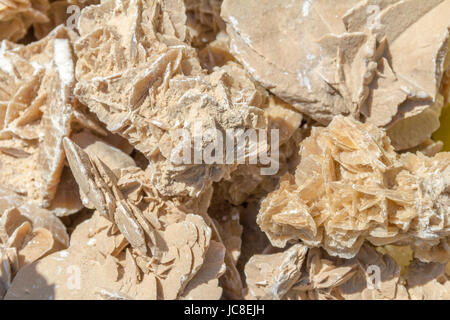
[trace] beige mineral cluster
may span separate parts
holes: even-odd
[[[95,113],[111,132],[118,133],[126,139],[149,159],[154,172],[152,179],[155,185],[162,194],[170,196],[181,194],[196,195],[231,172],[236,165],[206,164],[177,164],[172,159],[184,150],[200,151],[212,145],[211,138],[203,137],[200,148],[192,145],[195,138],[210,128],[222,131],[229,129],[265,128],[263,109],[267,103],[267,93],[254,82],[238,64],[230,62],[208,74],[202,69],[196,50],[186,44],[185,9],[183,2],[172,0],[159,3],[155,1],[145,2],[137,1],[129,2],[105,1],[99,6],[92,6],[83,10],[79,23],[80,36],[75,45],[75,51],[78,57],[76,68],[77,85],[74,94]],[[186,129],[192,138],[180,142],[176,135],[177,129]],[[199,123],[205,128],[198,133],[195,128]]]
[[[0,93],[0,156],[1,170],[0,181],[3,187],[40,206],[55,210],[60,215],[73,213],[81,209],[76,193],[72,192],[74,182],[71,172],[64,168],[64,152],[61,139],[71,134],[74,128],[85,127],[104,134],[108,134],[94,119],[82,112],[78,102],[73,96],[72,92],[75,82],[74,66],[75,62],[72,44],[77,35],[67,28],[60,26],[52,31],[48,36],[39,41],[26,45],[21,45],[6,41],[1,42],[0,55],[0,73],[1,81],[8,84]],[[60,178],[63,173],[65,179],[60,183]]]
[[[331,255],[349,259],[356,255],[366,239],[376,246],[391,244],[408,244],[412,246],[418,259],[426,261],[439,261],[443,263],[450,258],[449,243],[450,219],[450,153],[439,153],[430,158],[420,153],[415,154],[407,153],[400,155],[395,152],[385,132],[371,124],[363,124],[348,117],[336,116],[327,128],[313,127],[310,136],[301,142],[300,155],[301,159],[294,175],[287,174],[282,180],[278,189],[271,193],[263,200],[257,221],[261,228],[268,236],[274,246],[283,247],[290,241],[301,241],[311,247],[322,247]]]
[[[53,30],[56,26],[63,25],[71,25],[76,23],[76,20],[82,8],[89,5],[98,4],[101,0],[8,0],[0,2],[0,40],[7,39],[7,40],[16,41],[20,40],[27,36],[31,27],[33,27],[33,35],[36,39],[40,39],[44,37]]]
[[[415,260],[407,267],[405,274],[401,274],[400,267],[393,258],[386,254],[380,254],[375,249],[368,245],[363,246],[356,257],[352,259],[344,259],[329,256],[323,249],[315,248],[309,249],[301,244],[295,244],[281,253],[263,254],[253,256],[245,267],[248,289],[247,299],[296,300],[417,300],[431,299],[448,300],[450,296],[450,281],[444,270],[445,265],[437,263],[425,263]]]
[[[262,164],[248,165],[240,165],[227,177],[215,184],[215,193],[221,198],[235,205],[239,205],[247,201],[251,201],[255,199],[259,199],[276,188],[281,176],[295,169],[298,160],[299,142],[310,133],[307,125],[301,127],[303,116],[286,103],[274,96],[270,96],[268,105],[264,110],[265,121],[269,130],[279,130],[279,141],[278,164],[279,168],[276,174],[270,175],[261,175]]]
[[[1,91],[0,104],[1,115],[0,130],[0,160],[2,164],[2,172],[0,179],[3,186],[44,206],[48,207],[55,194],[64,163],[64,156],[62,148],[62,137],[69,135],[71,128],[71,121],[73,117],[71,91],[74,84],[74,61],[71,45],[71,37],[77,37],[69,30],[62,27],[56,29],[47,37],[37,42],[24,46],[2,41],[0,52],[1,66],[0,74],[3,82],[10,85]]]
[[[398,151],[416,146],[427,139],[438,127],[439,112],[442,107],[438,93],[444,70],[444,62],[449,46],[449,20],[450,2],[443,0],[396,0],[392,1],[372,0],[364,1],[354,0],[334,1],[322,0],[315,1],[305,0],[294,1],[286,0],[225,0],[221,11],[230,39],[230,50],[250,74],[266,88],[298,109],[323,124],[329,123],[335,115],[351,115],[356,119],[383,127],[397,126],[393,129],[392,142]],[[421,123],[421,130],[413,131],[407,128]],[[411,140],[408,134],[416,135]],[[401,123],[404,118],[409,123]]]
[[[220,15],[222,0],[184,0],[186,16],[186,24],[189,34],[191,46],[200,48],[216,40],[217,34],[221,31],[225,31],[225,24]]]
[[[450,159],[444,135],[450,81],[449,28],[450,0],[55,0],[0,0],[0,299],[165,300],[267,299],[274,300],[387,300],[450,299]],[[270,157],[277,170],[268,175],[262,173],[270,166],[260,157]],[[244,162],[228,158],[230,137],[233,156],[244,155]],[[251,129],[261,134],[256,141],[246,136]]]
[[[224,275],[219,279],[219,283],[223,290],[223,297],[230,299],[242,299],[244,287],[238,268],[238,263],[241,257],[243,227],[240,220],[241,212],[239,209],[223,201],[219,201],[212,203],[215,200],[211,200],[211,203],[208,209],[208,215],[210,216],[217,233],[226,249],[225,261],[226,265],[226,269]]]
[[[180,298],[191,299],[220,298],[222,292],[218,285],[218,278],[225,270],[223,261],[224,249],[222,245],[201,234],[200,239],[196,239],[196,231],[205,227],[198,216],[188,215],[183,222],[173,224],[167,231],[167,235],[178,231],[177,235],[172,234],[172,240],[167,243],[169,253],[165,257],[164,270],[158,271],[167,274],[161,278],[155,270],[143,272],[139,265],[140,261],[139,254],[132,248],[127,247],[129,243],[111,222],[96,211],[91,218],[78,225],[71,237],[71,244],[68,249],[54,253],[24,268],[19,275],[19,280],[14,282],[5,299],[14,299],[26,297],[30,299],[95,299],[116,300],[169,298],[167,290],[181,290]],[[202,241],[201,247],[207,244],[208,248],[202,260],[202,267],[197,267],[198,261],[193,263],[197,270],[195,276],[188,276],[193,258],[192,253],[199,253],[200,246],[191,246],[198,240]],[[184,281],[183,275],[190,278]],[[173,267],[176,261],[179,267]],[[163,291],[157,288],[162,285]],[[175,244],[180,251],[174,249]],[[189,250],[190,245],[193,251]]]
[[[4,190],[0,190],[0,297],[3,298],[12,285],[13,280],[19,271],[36,261],[55,252],[65,249],[69,246],[69,237],[62,222],[49,211],[29,204],[21,203],[20,199],[16,198]]]
[[[266,299],[274,299],[278,300],[285,296],[294,284],[298,282],[302,273],[301,268],[309,248],[301,244],[296,244],[284,252],[266,255],[254,255],[246,265],[245,272],[250,296],[255,298]]]
[[[81,11],[85,6],[87,6],[100,3],[100,0],[50,0],[48,8],[46,12],[47,20],[44,22],[37,23],[33,25],[33,33],[36,38],[40,39],[44,37],[49,33],[57,26],[64,25],[73,30],[76,29],[76,25]]]
[[[206,213],[211,197],[212,189],[196,199],[188,197],[165,197],[160,194],[151,182],[151,172],[123,164],[115,173],[95,154],[90,155],[66,137],[64,143],[67,157],[82,193],[101,215],[113,223],[130,245],[136,257],[136,264],[140,271],[155,278],[160,289],[156,297],[164,299],[187,298],[194,296],[220,299],[223,290],[218,286],[218,279],[225,271],[226,249],[214,223]],[[216,269],[216,274],[210,271]]]
[[[49,0],[8,0],[0,2],[0,40],[7,39],[13,41],[18,41],[26,35],[29,27],[41,23],[47,23],[49,20],[46,14],[50,7]]]

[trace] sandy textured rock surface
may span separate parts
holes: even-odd
[[[449,0],[32,0],[0,0],[0,299],[89,300],[255,300],[450,300],[450,107]]]
[[[0,40],[6,39],[13,41],[21,40],[25,37],[30,37],[30,30],[33,30],[33,35],[36,39],[40,39],[46,36],[57,26],[62,24],[71,27],[75,27],[77,17],[82,9],[86,6],[100,3],[100,0],[9,0],[5,0],[0,5]]]
[[[32,24],[45,23],[49,20],[46,14],[50,7],[50,4],[48,0],[40,0],[32,1],[28,0],[24,1],[18,0],[13,0],[9,1],[3,1],[0,5],[0,40],[7,39],[13,41],[19,40],[26,35],[28,29]]]
[[[444,62],[449,46],[449,26],[448,17],[450,2],[441,0],[424,2],[419,0],[387,1],[369,1],[347,0],[336,3],[328,1],[290,1],[286,0],[268,1],[224,1],[221,14],[226,23],[231,52],[243,65],[250,74],[266,88],[313,118],[323,123],[329,123],[335,115],[351,115],[357,119],[385,127],[407,118],[414,117],[430,118],[430,114],[422,114],[437,102],[439,90],[444,70]],[[400,149],[408,149],[408,143],[418,145],[431,135],[436,129],[437,115],[429,126],[424,126],[422,141],[408,140],[407,133],[398,138],[398,128],[394,145]]]
[[[202,134],[193,130],[200,122],[204,128],[231,129],[264,128],[263,109],[266,99],[265,91],[253,83],[239,65],[230,63],[207,74],[202,70],[195,50],[184,43],[185,33],[176,29],[165,29],[166,23],[177,26],[178,18],[184,14],[184,4],[177,2],[180,6],[171,8],[170,14],[165,13],[163,4],[156,2],[132,2],[128,4],[111,1],[107,1],[97,7],[90,7],[83,11],[79,24],[81,36],[74,47],[79,60],[76,67],[77,83],[75,95],[93,111],[109,130],[121,134],[149,159],[154,171],[153,181],[160,192],[168,196],[187,193],[194,196],[207,187],[214,181],[218,181],[231,172],[233,166],[228,165],[186,164],[176,164],[174,157],[186,148],[193,153],[212,144],[210,139],[203,137],[200,147],[191,146],[191,139],[185,146],[177,141],[176,129],[186,129],[193,138]],[[102,59],[91,59],[99,55]],[[168,7],[172,2],[165,3]],[[158,24],[152,23],[158,19]]]
[[[2,84],[10,83],[9,87],[2,90],[1,96],[0,153],[0,160],[2,164],[2,173],[0,177],[3,187],[12,191],[43,207],[50,207],[57,194],[61,175],[63,171],[65,158],[61,139],[70,135],[74,124],[82,122],[89,127],[88,118],[77,110],[78,103],[73,97],[72,91],[75,84],[74,61],[72,42],[78,36],[70,30],[61,26],[52,31],[48,36],[37,42],[27,45],[17,45],[6,41],[2,42],[0,51]],[[63,213],[76,211],[73,204],[67,204],[68,208],[64,210],[65,203],[58,202]],[[68,201],[76,202],[76,198]]]
[[[443,152],[429,158],[421,154],[406,153],[401,155],[395,153],[385,132],[370,124],[362,124],[350,118],[337,116],[327,128],[313,128],[311,136],[302,141],[300,152],[301,159],[294,176],[288,174],[284,177],[279,189],[271,193],[263,201],[257,221],[263,231],[267,234],[273,245],[283,247],[290,241],[300,240],[312,247],[319,246],[325,248],[329,254],[345,258],[352,258],[357,254],[365,239],[376,245],[382,245],[395,243],[412,245],[418,258],[425,261],[447,261],[449,253],[447,248],[449,224],[449,204],[450,154]]]
[[[252,297],[263,299],[281,299],[301,277],[301,268],[308,250],[306,246],[298,244],[281,253],[260,256],[254,255],[247,264],[245,271],[249,288],[249,292]]]
[[[94,154],[90,155],[68,139],[64,143],[70,166],[74,169],[74,175],[79,184],[81,191],[102,216],[109,218],[129,243],[137,255],[136,262],[142,272],[154,274],[162,290],[158,294],[158,298],[173,299],[183,296],[187,298],[200,295],[198,286],[206,286],[204,290],[211,290],[211,297],[221,296],[221,289],[216,281],[223,273],[224,258],[216,260],[215,256],[208,256],[209,249],[220,255],[225,256],[225,247],[219,242],[214,241],[214,248],[209,248],[213,234],[206,211],[211,197],[211,191],[196,199],[192,199],[180,197],[174,198],[163,197],[151,183],[149,173],[137,167],[125,167],[118,171],[118,176]],[[205,263],[217,265],[217,272],[210,274],[205,270],[198,274]],[[199,297],[207,298],[208,294],[203,293]],[[213,237],[221,242],[221,237]],[[190,284],[192,279],[196,279],[194,283]]]
[[[10,289],[15,278],[19,271],[31,264],[57,251],[67,248],[69,244],[69,238],[64,225],[52,213],[40,208],[27,206],[20,206],[6,198],[2,199],[0,218],[0,261],[2,266],[0,270],[0,296],[3,298],[8,290]]]

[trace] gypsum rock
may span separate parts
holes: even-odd
[[[44,37],[49,33],[57,26],[62,24],[75,31],[76,27],[76,23],[82,9],[87,6],[100,3],[100,0],[51,0],[48,8],[46,12],[47,20],[46,22],[40,22],[33,25],[33,29],[34,35],[38,40]]]
[[[308,132],[300,128],[303,118],[301,114],[292,109],[292,107],[273,96],[270,96],[268,106],[264,110],[264,114],[269,130],[274,129],[279,129],[279,134],[278,171],[272,175],[261,175],[261,171],[262,165],[240,165],[226,178],[214,185],[215,193],[219,197],[235,205],[240,205],[246,201],[251,201],[251,198],[259,198],[274,190],[277,186],[281,177],[293,167],[295,168],[298,155],[298,147],[301,141]]]
[[[236,62],[229,50],[228,41],[229,43],[229,38],[225,31],[220,31],[217,35],[215,40],[209,43],[202,48],[198,50],[198,54],[201,66],[210,73],[213,72],[215,67],[221,67],[232,61]]]
[[[268,1],[227,1],[223,2],[221,14],[227,25],[231,51],[251,75],[266,88],[304,113],[323,124],[328,124],[336,114],[350,115],[379,126],[389,127],[400,120],[419,115],[436,103],[444,69],[444,62],[448,49],[450,2],[442,0],[429,1],[425,4],[420,0],[387,1],[379,0],[347,0],[336,3],[325,0],[312,2],[308,0],[290,1],[286,0]],[[431,120],[434,125],[425,127],[418,145],[432,135],[438,117]],[[409,148],[406,136],[396,137],[392,144],[399,150]]]
[[[90,155],[101,158],[103,162],[115,172],[123,168],[136,166],[135,162],[125,151],[129,151],[129,145],[117,137],[104,137],[93,134],[90,130],[83,129],[82,131],[71,134],[70,139],[79,145],[86,152]],[[65,167],[61,176],[61,181],[58,187],[58,191],[49,209],[58,216],[66,216],[74,213],[80,210],[84,207],[91,209],[95,208],[89,201],[89,199],[80,191],[76,182],[69,168]]]
[[[388,255],[382,255],[368,245],[364,245],[354,260],[357,266],[356,274],[348,281],[342,284],[338,289],[339,295],[346,300],[405,300],[409,298],[404,279],[401,277],[400,268],[392,257]]]
[[[247,263],[245,267],[246,277],[249,293],[246,299],[252,299],[265,300],[269,299],[296,300],[331,300],[342,299],[337,288],[345,283],[355,275],[358,266],[355,259],[349,259],[349,260],[331,257],[322,249],[316,248],[309,249],[302,244],[296,244],[282,252],[257,254],[252,257]]]
[[[39,207],[28,201],[25,198],[18,196],[10,191],[0,188],[0,213],[16,208],[24,216],[28,219],[35,228],[44,228],[50,230],[54,236],[55,241],[66,247],[69,245],[69,237],[65,226],[58,217],[55,216],[54,212]]]
[[[349,259],[355,256],[366,239],[377,246],[389,244],[410,244],[414,250],[417,258],[426,261],[449,261],[449,215],[450,153],[439,153],[431,159],[419,153],[418,155],[407,153],[400,156],[394,152],[384,131],[370,124],[362,124],[351,119],[338,116],[325,128],[316,127],[312,129],[311,136],[302,141],[300,155],[301,159],[294,176],[286,175],[283,179],[278,190],[271,193],[263,200],[257,221],[262,230],[266,233],[274,246],[283,247],[290,241],[302,240],[307,245],[313,247],[322,247],[331,255]]]
[[[135,298],[143,297],[149,299],[156,299],[156,280],[153,276],[142,275],[132,266],[134,259],[126,247],[128,243],[121,234],[114,230],[112,223],[95,212],[91,218],[77,226],[71,237],[71,246],[66,250],[57,252],[23,269],[16,277],[5,299],[100,299],[108,293],[116,293],[116,298],[125,297],[129,294]],[[139,287],[140,295],[134,296],[132,287]],[[123,272],[123,277],[118,277],[121,268]]]
[[[268,238],[264,232],[263,233],[255,221],[260,207],[259,201],[252,201],[243,206],[239,206],[240,216],[240,222],[243,228],[242,237],[241,253],[237,264],[237,268],[239,271],[244,282],[246,281],[245,270],[245,266],[252,257],[258,254],[272,252],[274,248],[272,247]],[[246,292],[244,292],[245,297]]]
[[[205,128],[229,129],[265,128],[261,108],[267,99],[264,90],[256,86],[237,64],[229,64],[208,75],[201,69],[195,50],[184,43],[185,36],[179,23],[179,15],[184,13],[184,6],[172,11],[172,16],[160,13],[162,5],[159,1],[121,3],[107,0],[99,6],[92,6],[84,9],[79,22],[80,37],[74,49],[78,57],[76,72],[78,81],[75,92],[76,96],[94,112],[110,131],[122,135],[149,159],[155,173],[152,181],[163,195],[189,194],[193,196],[228,174],[235,165],[211,164],[175,164],[170,160],[185,147],[192,151],[204,150],[215,143],[206,137],[198,150],[191,150],[193,146],[180,144],[175,135],[177,129],[187,129],[193,137],[199,135],[194,132],[194,124],[201,122]],[[175,26],[172,31],[167,26],[170,21]]]
[[[33,34],[36,39],[41,39],[48,35],[56,26],[67,23],[67,27],[71,27],[75,23],[81,9],[86,6],[93,4],[98,4],[100,0],[62,0],[58,1],[50,0],[5,0],[0,5],[0,40],[8,40],[16,42],[26,37],[31,27],[33,27]]]
[[[66,138],[64,142],[66,151],[70,165],[81,190],[100,213],[114,223],[130,244],[138,256],[138,264],[143,273],[154,273],[163,290],[157,296],[166,299],[173,299],[180,298],[189,281],[193,279],[201,268],[210,244],[211,236],[217,239],[220,246],[222,241],[206,213],[210,201],[212,190],[195,199],[187,197],[170,198],[161,196],[150,181],[150,174],[139,168],[131,167],[121,169],[119,177],[94,155],[92,159],[81,148]],[[216,283],[210,278],[206,282],[208,288]],[[199,285],[205,281],[195,280]],[[186,238],[180,235],[187,231]],[[191,228],[183,231],[187,227]],[[189,290],[193,290],[192,285]],[[195,238],[192,232],[196,234]]]
[[[240,223],[240,210],[224,202],[214,204],[212,202],[208,209],[208,214],[211,218],[212,223],[215,227],[218,236],[226,249],[225,254],[226,270],[220,279],[220,285],[223,289],[223,299],[242,299],[244,287],[237,266],[241,251],[243,228]]]
[[[236,170],[231,173],[230,177],[214,184],[214,191],[218,198],[228,201],[234,205],[240,205],[246,202],[258,200],[264,197],[270,192],[277,188],[280,180],[283,175],[294,170],[298,161],[298,147],[302,138],[302,132],[298,130],[288,142],[280,146],[279,161],[279,169],[277,173],[273,175],[261,175],[261,166],[257,165],[239,165]]]
[[[5,41],[1,42],[0,57],[2,65],[0,72],[0,83],[2,88],[0,96],[0,160],[3,164],[0,179],[5,187],[12,190],[45,207],[49,207],[56,193],[64,163],[64,154],[62,144],[62,138],[70,135],[72,123],[91,123],[85,116],[76,110],[76,103],[71,94],[75,82],[74,73],[74,61],[71,44],[76,37],[74,33],[63,27],[58,27],[44,39],[26,46],[18,45]]]
[[[123,168],[132,167],[136,167],[136,164],[132,157],[127,154],[120,149],[112,145],[105,140],[100,137],[89,132],[89,131],[84,130],[72,135],[71,135],[70,139],[79,146],[89,155],[94,156],[100,159],[110,168],[114,171]]]
[[[12,41],[17,41],[25,36],[30,26],[40,23],[44,23],[48,22],[48,18],[46,14],[50,7],[49,0],[8,0],[0,2],[0,40],[6,39]]]
[[[322,249],[317,248],[313,248],[308,250],[301,272],[302,274],[300,278],[289,290],[283,298],[287,300],[342,300],[338,287],[345,283],[354,276],[357,271],[357,264],[354,259],[342,259],[331,257]]]
[[[36,39],[41,39],[48,35],[56,26],[67,23],[67,27],[72,27],[71,23],[75,24],[77,17],[82,8],[86,6],[99,3],[99,0],[62,0],[58,1],[50,0],[7,0],[0,3],[0,40],[8,40],[16,42],[23,39],[27,36],[31,26],[33,27],[33,34]]]
[[[190,40],[190,44],[194,47],[202,47],[206,44],[215,40],[219,32],[225,30],[225,24],[220,15],[220,9],[222,4],[222,0],[184,0],[184,4],[186,9],[186,23]]]
[[[269,255],[254,255],[245,266],[245,273],[250,294],[253,298],[264,299],[273,299],[280,300],[299,279],[302,274],[301,269],[309,248],[301,244],[295,244],[290,248],[283,252]]]
[[[329,256],[323,249],[313,248],[295,255],[294,247],[303,245],[298,244],[280,253],[255,255],[248,263],[246,267],[248,276],[247,281],[251,294],[246,298],[255,299],[263,299],[274,298],[273,283],[266,279],[292,279],[295,274],[297,281],[277,282],[281,284],[289,284],[281,298],[285,300],[410,300],[423,299],[427,300],[440,299],[448,299],[449,278],[444,272],[445,265],[437,263],[425,263],[415,260],[407,267],[406,273],[402,275],[399,266],[393,258],[387,254],[381,254],[367,244],[363,246],[357,256],[351,259],[344,259]],[[282,268],[276,262],[281,258],[295,260],[301,260],[301,264],[289,273],[281,272]],[[262,278],[262,273],[266,273],[268,275]]]
[[[404,277],[407,284],[407,288],[410,299],[415,300],[450,300],[450,280],[448,274],[444,273],[445,265],[437,263],[424,263],[415,259],[408,269]]]
[[[27,265],[44,257],[54,252],[67,248],[69,243],[67,234],[64,225],[48,211],[37,207],[27,206],[15,207],[11,198],[3,198],[0,202],[0,296],[1,299],[10,287],[12,282],[18,271]]]
[[[388,255],[381,255],[368,246],[364,246],[356,258],[359,267],[356,275],[338,288],[340,296],[347,300],[422,300],[449,299],[449,290],[450,282],[448,277],[444,272],[445,265],[438,263],[426,263],[415,260],[407,267],[405,274],[400,274],[400,268],[392,258]]]
[[[127,247],[128,243],[121,234],[114,230],[114,225],[97,212],[91,218],[79,225],[72,235],[71,246],[66,250],[58,252],[39,261],[22,270],[17,276],[5,299],[21,299],[25,297],[33,299],[104,299],[117,300],[140,299],[153,300],[159,298],[158,280],[153,272],[143,273],[137,263],[139,258],[134,250]],[[205,258],[203,268],[209,268],[205,270],[201,268],[194,278],[190,281],[183,294],[185,298],[220,298],[221,292],[215,282],[223,270],[223,247],[212,240]],[[182,232],[178,235],[182,238],[189,235]],[[176,260],[177,263],[185,264],[187,262]],[[39,282],[39,278],[45,278],[44,282]],[[39,277],[34,276],[37,271]],[[79,279],[74,278],[77,274]]]

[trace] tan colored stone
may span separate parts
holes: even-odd
[[[283,247],[290,241],[301,240],[310,247],[323,247],[331,255],[349,259],[356,255],[366,238],[374,245],[399,244],[409,244],[413,247],[416,257],[424,261],[447,261],[449,257],[448,247],[449,207],[448,187],[450,179],[449,166],[449,153],[438,153],[432,159],[420,154],[407,153],[400,155],[395,153],[384,131],[370,124],[363,124],[349,118],[337,116],[327,128],[313,128],[311,136],[302,141],[300,152],[301,159],[294,176],[288,174],[282,180],[279,189],[269,194],[262,203],[257,221],[262,230],[267,234],[273,245]]]

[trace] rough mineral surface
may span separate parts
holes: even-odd
[[[220,297],[222,289],[218,287],[217,279],[224,271],[225,248],[221,242],[221,237],[212,231],[214,222],[206,214],[212,192],[206,192],[196,200],[186,197],[168,198],[161,195],[150,181],[151,172],[136,167],[128,166],[120,168],[117,175],[95,154],[91,156],[66,137],[64,144],[69,163],[82,192],[101,215],[113,222],[132,248],[136,258],[137,267],[145,274],[152,274],[161,289],[157,296],[164,299],[174,299],[182,296],[186,298],[202,294],[201,290],[211,290],[211,294]],[[218,273],[210,274],[211,270],[205,270],[205,263],[211,263]],[[195,289],[200,285],[204,289]],[[217,253],[223,258],[218,258]]]
[[[40,39],[44,37],[49,33],[57,26],[61,24],[66,24],[70,27],[75,27],[77,17],[83,7],[94,4],[98,4],[101,0],[5,0],[0,3],[0,40],[6,39],[13,41],[17,41],[27,36],[32,25],[33,29],[33,34],[35,38]]]
[[[186,24],[190,37],[191,44],[195,47],[201,47],[215,40],[218,33],[225,29],[225,24],[220,15],[222,0],[184,0],[186,15]]]
[[[355,256],[366,239],[374,245],[396,244],[409,244],[413,247],[418,258],[425,261],[447,261],[450,256],[449,244],[450,219],[450,153],[439,153],[430,158],[420,154],[407,153],[399,155],[394,151],[385,132],[370,124],[363,124],[354,120],[337,115],[327,128],[313,128],[310,136],[302,141],[300,152],[301,160],[295,171],[295,176],[288,174],[282,180],[279,189],[271,193],[263,200],[257,220],[262,230],[266,232],[273,245],[283,247],[290,241],[300,240],[312,247],[323,247],[331,255],[349,259]]]
[[[13,280],[19,271],[36,261],[54,252],[67,248],[69,244],[69,237],[62,222],[50,212],[32,205],[20,204],[20,200],[9,194],[3,190],[0,190],[0,210],[2,214],[0,218],[0,297],[3,297],[10,288]]]
[[[449,44],[449,20],[450,2],[442,0],[423,1],[419,0],[388,1],[374,0],[367,1],[347,0],[335,2],[326,0],[313,1],[307,0],[292,1],[288,0],[224,0],[221,15],[225,21],[230,39],[230,50],[251,75],[265,87],[306,114],[323,123],[329,123],[335,114],[350,115],[378,126],[390,126],[402,119],[419,116],[427,118],[433,125],[426,126],[417,139],[429,137],[437,129],[435,116],[421,114],[437,103],[438,93],[444,69],[444,62]],[[395,138],[395,148],[406,149],[409,144],[419,145],[416,140],[400,141],[409,139],[405,136]]]
[[[64,156],[62,148],[62,137],[70,135],[73,115],[71,92],[74,82],[74,60],[71,47],[71,37],[77,37],[69,30],[61,27],[56,29],[47,37],[38,42],[25,46],[17,45],[6,41],[2,42],[0,51],[1,67],[0,71],[2,82],[10,84],[1,93],[0,113],[1,117],[0,128],[0,157],[2,165],[2,173],[0,177],[3,186],[45,206],[49,206],[55,194],[64,163]]]
[[[203,150],[213,143],[205,136],[200,147],[191,146],[191,140],[184,146],[180,144],[175,135],[176,129],[186,129],[192,137],[200,136],[195,130],[196,124],[201,123],[204,129],[213,128],[223,131],[228,129],[265,128],[262,107],[266,105],[267,94],[250,79],[239,65],[230,63],[208,74],[202,69],[195,50],[183,42],[186,38],[186,29],[180,20],[185,10],[182,2],[172,0],[164,2],[123,2],[106,1],[99,6],[86,8],[79,21],[80,37],[75,46],[77,57],[76,74],[78,81],[74,94],[93,111],[109,130],[122,135],[151,161],[151,165],[154,169],[153,181],[160,192],[168,196],[182,194],[196,195],[215,181],[219,181],[231,171],[234,165],[180,165],[174,164],[173,156],[185,149]],[[171,9],[165,11],[165,5]]]
[[[0,0],[0,300],[42,299],[121,300],[139,299],[162,300],[268,299],[273,300],[389,300],[450,299],[450,152],[450,112],[449,0]]]
[[[449,292],[450,281],[444,270],[445,265],[437,263],[425,263],[414,260],[407,268],[405,274],[401,275],[399,265],[388,255],[382,255],[368,245],[364,245],[356,257],[352,259],[344,259],[331,257],[325,253],[323,249],[315,248],[308,250],[299,243],[280,253],[256,255],[246,265],[247,282],[249,290],[249,298],[253,298],[296,300],[342,300],[346,299],[359,300],[366,300],[381,299],[385,300],[432,299],[450,299]]]
[[[17,41],[25,36],[29,27],[39,23],[47,23],[49,20],[46,13],[50,8],[50,4],[48,0],[9,0],[0,2],[0,40],[7,39],[13,41]]]
[[[25,46],[3,41],[0,48],[0,77],[3,84],[9,84],[0,90],[0,156],[1,170],[0,181],[3,187],[25,197],[29,201],[45,207],[51,207],[53,198],[58,198],[52,208],[59,208],[62,215],[68,212],[76,212],[77,200],[69,195],[65,200],[60,198],[64,195],[58,194],[58,185],[64,169],[64,155],[62,139],[70,135],[74,126],[81,123],[84,127],[95,126],[89,118],[78,110],[78,102],[73,97],[72,92],[75,82],[74,61],[72,44],[77,35],[70,30],[61,26],[52,31],[48,36],[39,41]],[[66,179],[60,184],[63,193],[65,185],[73,181],[70,171],[65,174]]]

